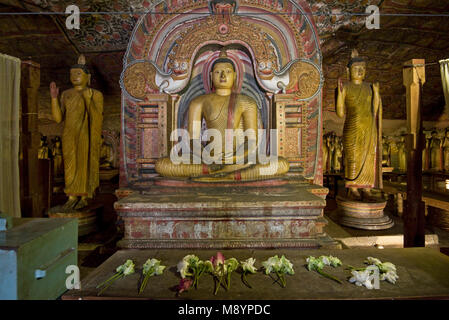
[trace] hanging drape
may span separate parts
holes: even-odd
[[[21,62],[18,58],[0,54],[0,155],[1,159],[0,166],[0,211],[8,215],[15,217],[20,217],[20,196],[19,173],[19,120],[20,98]]]
[[[448,114],[449,116],[449,59],[445,59],[447,60],[443,60],[439,61],[442,81],[442,85],[445,99],[445,110]]]

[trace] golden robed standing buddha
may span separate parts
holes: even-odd
[[[50,86],[52,113],[54,120],[58,123],[64,121],[62,140],[62,148],[64,167],[65,192],[69,199],[64,205],[65,210],[80,209],[88,205],[87,199],[93,198],[94,191],[99,185],[99,162],[103,116],[103,96],[101,92],[88,87],[90,80],[90,74],[85,64],[85,58],[81,54],[77,65],[72,66],[70,70],[70,78],[73,88],[63,91],[58,101],[59,89],[53,81]]]
[[[382,107],[378,83],[371,84],[363,81],[366,73],[366,63],[358,54],[354,49],[348,67],[350,81],[344,84],[339,79],[336,111],[338,116],[342,118],[346,116],[344,125],[343,136],[344,163],[345,179],[345,185],[348,190],[348,198],[356,200],[360,200],[363,194],[369,198],[372,188],[382,188],[382,158],[381,117]],[[362,189],[363,193],[361,196],[359,189]]]
[[[198,96],[191,101],[188,110],[188,132],[189,136],[188,151],[188,161],[179,162],[173,161],[173,157],[161,158],[156,162],[155,169],[161,176],[170,177],[191,178],[196,181],[244,181],[268,179],[284,175],[289,169],[289,164],[287,160],[281,157],[272,157],[269,162],[262,164],[257,152],[259,140],[258,125],[258,114],[256,101],[248,96],[236,93],[233,89],[236,79],[236,69],[233,61],[227,57],[223,50],[219,58],[214,61],[210,75],[215,91],[211,93]],[[214,133],[212,142],[204,148],[201,144],[201,130],[203,118],[207,126],[207,129]],[[240,138],[243,131],[246,139]]]

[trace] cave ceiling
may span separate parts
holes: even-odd
[[[346,78],[346,65],[352,49],[356,48],[367,61],[367,82],[379,81],[384,107],[384,119],[405,119],[405,89],[402,84],[402,66],[404,62],[413,58],[424,58],[428,64],[449,57],[449,0],[334,0],[316,1],[308,0],[319,32],[323,58],[323,70],[325,79],[323,99],[325,110],[333,111],[335,107],[334,95],[338,77]],[[41,64],[41,86],[47,86],[53,80],[66,87],[70,86],[68,76],[68,67],[76,62],[77,56],[81,53],[85,54],[94,79],[93,85],[107,94],[120,95],[119,78],[122,68],[122,59],[127,46],[128,40],[140,14],[151,6],[151,1],[133,0],[104,1],[44,0],[29,0],[25,1],[7,0],[0,2],[0,13],[17,13],[13,15],[0,15],[0,52],[21,58],[23,60],[31,59]],[[444,102],[438,63],[426,67],[426,81],[423,100],[425,120],[435,120],[443,110]],[[77,4],[81,11],[97,13],[81,15],[81,30],[66,30],[65,25],[66,15],[54,14],[31,14],[42,12],[50,13],[61,12],[70,4]],[[368,30],[364,24],[364,18],[359,15],[350,15],[345,13],[363,14],[367,5],[371,4],[378,5],[382,14],[380,30]],[[109,12],[121,12],[121,14],[106,14]],[[30,13],[23,16],[22,12]],[[416,14],[412,16],[404,14]]]

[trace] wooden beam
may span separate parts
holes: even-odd
[[[47,33],[37,32],[22,32],[14,34],[3,35],[1,39],[3,40],[1,41],[14,40],[18,40],[29,41],[34,39],[32,38],[48,38],[48,41],[53,41],[53,38],[58,37],[63,37],[63,36],[59,30],[57,32],[53,32],[53,31]],[[31,38],[33,39],[28,39]]]
[[[413,59],[405,62],[403,70],[403,83],[406,88],[407,124],[408,134],[406,138],[407,164],[407,200],[405,204],[403,219],[404,221],[404,247],[425,247],[425,234],[424,230],[425,222],[425,204],[422,200],[422,152],[424,141],[424,136],[422,133],[422,87],[425,82],[425,59]]]

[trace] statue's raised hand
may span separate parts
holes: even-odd
[[[342,79],[340,78],[338,78],[337,82],[338,88],[338,92],[341,93],[346,93],[346,88],[344,84]]]
[[[50,85],[50,92],[51,98],[58,98],[59,92],[59,88],[57,87],[55,82],[51,82]]]
[[[92,98],[93,92],[91,88],[87,88],[87,89],[83,91],[83,97],[88,101]]]

